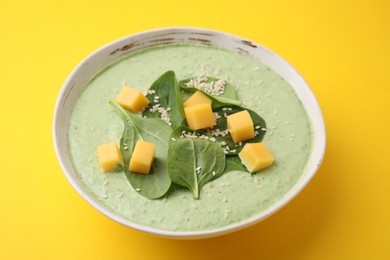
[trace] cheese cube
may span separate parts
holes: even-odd
[[[246,143],[242,150],[241,151],[238,155],[240,158],[243,165],[247,168],[250,173],[255,172],[267,167],[271,166],[274,161],[274,157],[267,148],[265,144],[263,143]]]
[[[123,167],[123,163],[119,149],[117,145],[114,141],[113,141],[106,143],[102,144],[97,147],[98,158],[100,166],[104,172],[113,172],[115,169],[116,164],[122,165]]]
[[[194,105],[203,104],[212,103],[212,100],[211,100],[204,94],[200,91],[197,91],[183,103],[183,106],[186,107]]]
[[[119,94],[116,99],[116,102],[124,108],[130,110],[134,112],[138,112],[143,110],[148,106],[149,102],[149,101],[139,90],[132,88],[128,86],[124,86],[121,90]]]
[[[190,106],[184,108],[185,116],[188,125],[191,129],[196,130],[205,128],[210,127],[216,125],[216,121],[211,107],[211,103],[206,103],[208,104],[201,104]]]
[[[129,168],[130,171],[145,174],[149,174],[154,158],[156,148],[155,144],[144,141],[138,140],[132,153]]]
[[[227,126],[234,143],[239,143],[239,142],[251,139],[255,137],[254,126],[252,119],[248,111],[244,110],[245,111],[238,112],[227,116]]]

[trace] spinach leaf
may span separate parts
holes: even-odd
[[[194,199],[199,199],[200,191],[205,184],[221,176],[225,168],[225,163],[226,157],[220,145],[207,140],[196,138],[180,138],[182,131],[187,131],[188,127],[182,126],[173,131],[169,142],[168,157],[168,171],[172,182],[188,188],[193,194]]]
[[[195,131],[187,127],[181,129],[185,132],[180,135],[186,137],[194,137],[204,139],[208,139],[216,142],[220,144],[224,151],[228,155],[237,155],[241,151],[243,147],[246,143],[261,142],[266,132],[266,124],[263,118],[256,113],[254,111],[237,106],[222,106],[214,109],[214,114],[218,115],[217,119],[217,123],[212,129],[204,130],[199,130]],[[227,119],[225,116],[242,111],[247,110],[251,117],[254,124],[256,136],[252,139],[236,144],[233,141],[228,131],[227,124]]]
[[[224,89],[223,93],[216,95],[214,91],[209,91],[205,88],[201,87],[197,88],[193,86],[192,82],[196,81],[202,83],[208,84],[213,83],[220,81],[220,79],[209,77],[199,77],[195,78],[192,78],[180,81],[179,85],[181,89],[187,92],[194,93],[197,91],[200,91],[212,100],[212,104],[213,108],[220,106],[227,105],[239,105],[242,103],[238,100],[234,86],[227,82],[225,82]]]
[[[242,163],[240,157],[239,159],[238,155],[233,155],[235,156],[227,156],[226,161],[226,165],[224,170],[224,174],[232,171],[236,171],[249,172],[246,168]]]
[[[184,118],[183,101],[181,95],[180,88],[177,82],[175,74],[173,71],[167,71],[156,80],[151,86],[146,96],[150,102],[149,106],[143,111],[143,116],[149,118],[161,118],[174,128],[178,127],[183,122]]]
[[[261,142],[266,132],[266,124],[265,120],[254,111],[237,106],[221,106],[223,107],[218,107],[213,110],[218,116],[217,119],[217,124],[212,129],[208,131],[208,134],[216,138],[217,142],[221,143],[227,155],[237,155],[242,149],[246,142],[247,143]],[[252,139],[245,141],[241,142],[241,144],[235,144],[232,139],[228,131],[227,124],[227,116],[244,110],[248,110],[254,124],[256,136]]]
[[[125,174],[132,187],[138,191],[143,196],[150,199],[155,199],[161,197],[169,190],[171,183],[168,173],[167,166],[168,140],[172,130],[168,125],[161,120],[156,118],[143,118],[129,113],[114,101],[108,102],[112,105],[119,116],[123,120],[124,130],[120,142],[120,149],[124,163]],[[130,158],[137,140],[144,140],[156,144],[156,149],[155,158],[152,167],[151,172],[147,175],[131,172],[129,169]]]

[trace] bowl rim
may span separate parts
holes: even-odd
[[[86,200],[93,207],[109,218],[125,226],[144,232],[162,237],[182,239],[195,239],[218,236],[240,230],[247,227],[258,223],[281,209],[300,193],[306,186],[314,176],[318,170],[323,160],[326,146],[326,133],[324,120],[320,106],[311,88],[296,69],[282,57],[257,42],[232,34],[215,30],[195,27],[179,26],[173,26],[143,31],[126,36],[110,42],[98,48],[87,56],[73,69],[64,82],[59,92],[55,105],[52,132],[55,152],[61,168],[67,179],[80,196]],[[171,231],[159,229],[135,223],[103,207],[88,194],[80,184],[72,177],[65,164],[61,155],[59,142],[57,132],[61,110],[60,104],[64,95],[71,84],[73,78],[78,72],[90,59],[108,48],[121,42],[148,34],[166,32],[176,30],[194,32],[211,33],[245,41],[252,42],[264,51],[271,55],[284,65],[290,68],[302,82],[305,88],[306,95],[311,99],[316,119],[316,128],[318,132],[314,133],[316,139],[312,141],[317,143],[315,166],[308,170],[309,160],[303,174],[294,186],[275,203],[270,207],[250,217],[238,222],[222,227],[208,230],[190,231]],[[300,99],[304,106],[306,104]],[[315,151],[313,147],[312,153]]]

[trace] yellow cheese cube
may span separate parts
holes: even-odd
[[[116,102],[124,108],[130,110],[134,112],[138,112],[143,110],[148,106],[149,102],[149,101],[139,90],[135,89],[132,88],[128,86],[124,86],[121,90],[119,94],[116,99]]]
[[[119,164],[123,166],[123,163],[119,149],[117,145],[114,141],[113,141],[106,143],[102,144],[97,147],[98,158],[100,166],[104,172],[111,172],[115,170],[115,164]]]
[[[131,158],[129,168],[130,171],[144,174],[148,174],[150,171],[153,161],[155,153],[156,148],[155,144],[144,141],[139,140],[136,144],[133,152]]]
[[[234,143],[239,143],[239,142],[251,139],[255,137],[254,125],[251,117],[248,111],[244,110],[245,111],[238,112],[227,116],[227,126]]]
[[[211,100],[204,94],[200,91],[196,91],[193,95],[186,100],[183,104],[184,107],[193,106],[191,105],[205,104],[212,103],[212,100]]]
[[[250,173],[255,172],[267,167],[269,167],[274,161],[274,157],[267,148],[265,144],[263,143],[246,143],[242,150],[241,151],[238,155],[240,157],[241,161],[245,166],[248,170]]]
[[[190,106],[184,108],[185,116],[188,125],[191,129],[196,130],[205,128],[210,127],[216,125],[216,121],[211,107],[211,103],[206,103],[208,104],[202,104]]]

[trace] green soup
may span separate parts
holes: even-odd
[[[282,78],[263,64],[253,58],[237,53],[204,45],[177,44],[151,48],[127,56],[105,68],[92,78],[78,99],[72,111],[68,135],[71,158],[79,177],[89,191],[101,204],[134,223],[168,231],[199,231],[220,228],[249,218],[267,209],[283,197],[298,181],[305,169],[312,147],[313,137],[310,121],[303,106],[290,85]],[[120,120],[108,102],[116,97],[124,83],[145,91],[161,74],[172,69],[179,80],[204,75],[225,80],[236,86],[238,96],[245,106],[255,111],[264,118],[267,123],[268,130],[263,140],[276,158],[274,165],[253,175],[246,172],[230,172],[204,186],[200,195],[200,200],[194,200],[191,193],[184,188],[176,187],[161,199],[151,200],[144,198],[131,187],[123,173],[103,173],[99,166],[96,151],[97,145],[112,140],[119,141],[123,128]]]

